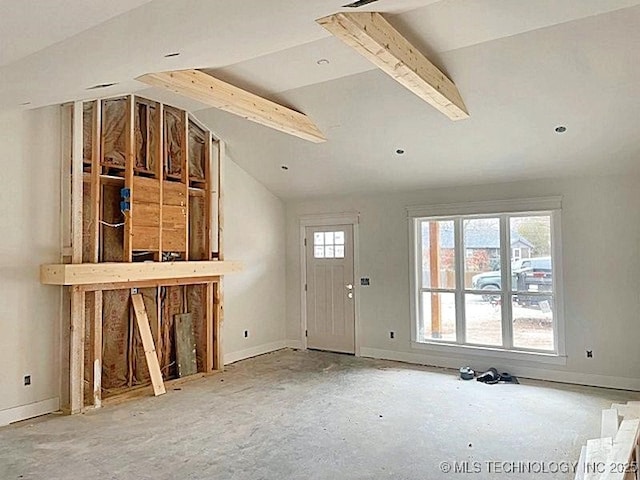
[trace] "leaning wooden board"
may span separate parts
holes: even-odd
[[[132,302],[135,313],[137,323],[143,344],[146,358],[155,396],[163,395],[166,392],[158,360],[147,314],[142,295],[140,293],[131,295]]]

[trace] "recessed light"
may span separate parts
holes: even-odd
[[[405,150],[403,149],[397,149],[395,153],[398,155],[403,155],[405,152]]]
[[[326,65],[330,63],[331,62],[327,59],[322,58],[324,59],[319,59],[316,63],[319,65]]]
[[[113,86],[117,84],[117,82],[112,82],[114,83],[104,83],[95,85],[91,87],[88,87],[87,90],[91,90],[107,88]]]
[[[281,165],[281,167],[280,168],[285,171],[290,169],[289,168],[287,165]]]
[[[175,52],[171,53],[164,55],[165,58],[169,58],[179,56],[180,54],[180,52]]]
[[[560,125],[555,128],[555,132],[560,134],[566,132],[567,129],[566,126]]]

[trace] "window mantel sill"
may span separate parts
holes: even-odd
[[[498,348],[464,345],[439,342],[420,342],[412,341],[411,345],[412,349],[423,350],[427,350],[439,355],[446,354],[451,354],[455,356],[467,356],[488,357],[536,363],[560,365],[566,365],[567,360],[567,356],[554,353],[534,352],[514,350],[507,350]]]

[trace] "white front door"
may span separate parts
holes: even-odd
[[[307,348],[355,354],[355,326],[353,232],[353,225],[338,225],[336,226],[306,227],[306,234]]]

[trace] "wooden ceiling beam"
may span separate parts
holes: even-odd
[[[190,69],[146,74],[137,78],[137,80],[152,86],[160,87],[230,113],[237,115],[254,122],[315,143],[325,142],[326,138],[314,123],[305,115],[218,79],[199,70]]]
[[[454,121],[468,118],[469,114],[457,88],[451,80],[425,57],[378,12],[342,12],[318,19],[317,22],[335,36],[351,47],[408,89]]]

